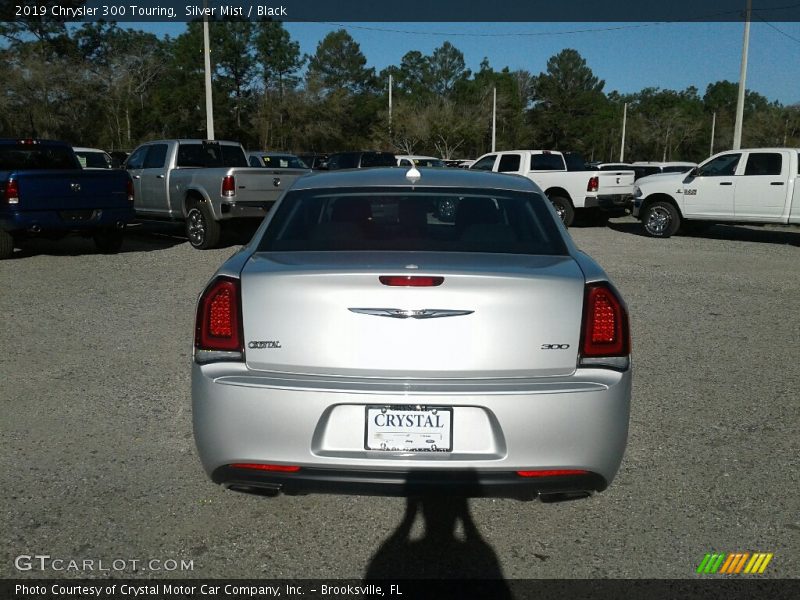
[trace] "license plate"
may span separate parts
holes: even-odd
[[[430,452],[448,452],[452,450],[452,408],[434,407],[410,407],[370,406],[366,408],[366,424],[365,449],[383,451]]]

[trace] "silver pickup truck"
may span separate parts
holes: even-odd
[[[297,177],[306,173],[298,169],[250,168],[243,148],[237,142],[188,140],[159,140],[146,143],[136,148],[126,161],[126,167],[133,181],[135,192],[135,210],[138,218],[179,220],[185,222],[187,236],[192,246],[201,249],[213,248],[219,243],[223,221],[238,218],[263,218],[275,202]]]

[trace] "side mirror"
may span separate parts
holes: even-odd
[[[700,172],[699,167],[693,167],[687,174],[688,177],[698,177]]]

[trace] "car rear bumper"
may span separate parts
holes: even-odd
[[[218,216],[220,220],[224,220],[246,218],[264,218],[274,204],[274,201],[263,201],[259,202],[221,202],[218,209]]]
[[[303,468],[294,473],[262,472],[231,466],[221,466],[210,475],[213,481],[229,489],[246,493],[271,495],[279,492],[291,495],[311,493],[330,493],[410,497],[429,494],[454,495],[473,497],[497,497],[527,499],[534,499],[540,495],[565,495],[578,497],[605,490],[608,484],[603,477],[595,473],[534,477],[524,477],[514,472],[498,472],[467,469],[455,470],[354,470]]]
[[[124,208],[104,208],[58,211],[54,210],[32,211],[18,210],[3,212],[0,216],[0,229],[10,232],[67,231],[83,231],[109,227],[120,227],[136,219],[133,206]]]
[[[390,380],[303,376],[251,371],[242,363],[193,364],[192,381],[193,421],[197,448],[206,472],[216,481],[228,484],[261,481],[267,484],[279,483],[289,490],[347,487],[354,489],[393,489],[402,492],[411,474],[429,472],[443,478],[474,474],[483,487],[506,491],[510,488],[533,490],[549,481],[528,481],[516,475],[518,470],[582,469],[593,475],[588,490],[600,490],[613,480],[623,456],[627,440],[631,385],[631,370],[580,369],[568,377],[442,380]],[[453,409],[452,451],[415,453],[369,450],[365,448],[366,406],[445,406]],[[248,472],[242,481],[242,473],[224,470],[231,464],[258,463],[300,466],[299,473]]]
[[[598,205],[600,209],[606,211],[623,213],[626,209],[630,209],[632,207],[633,197],[631,194],[617,194],[613,195],[604,195],[598,196]]]

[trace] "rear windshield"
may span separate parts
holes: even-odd
[[[534,171],[553,170],[564,170],[565,164],[561,156],[560,155],[546,154],[533,154],[531,157],[530,170]]]
[[[33,170],[56,169],[77,169],[81,166],[77,161],[71,148],[59,145],[19,144],[15,145],[0,145],[0,170]]]
[[[361,160],[361,168],[374,167],[382,167],[387,166],[392,167],[397,165],[396,159],[394,155],[389,153],[363,153]]]
[[[178,150],[177,163],[178,167],[248,167],[248,162],[243,150],[237,145],[210,143],[181,143]]]
[[[262,155],[261,158],[265,167],[290,168],[307,169],[308,167],[306,163],[297,156],[289,155]]]
[[[76,155],[82,167],[87,168],[112,168],[111,158],[103,152],[94,152],[76,151]]]
[[[287,193],[259,243],[258,251],[420,251],[563,255],[567,254],[565,243],[544,198],[536,193],[467,189],[431,189],[419,188],[413,191],[381,188],[344,188],[340,189],[302,190]]]

